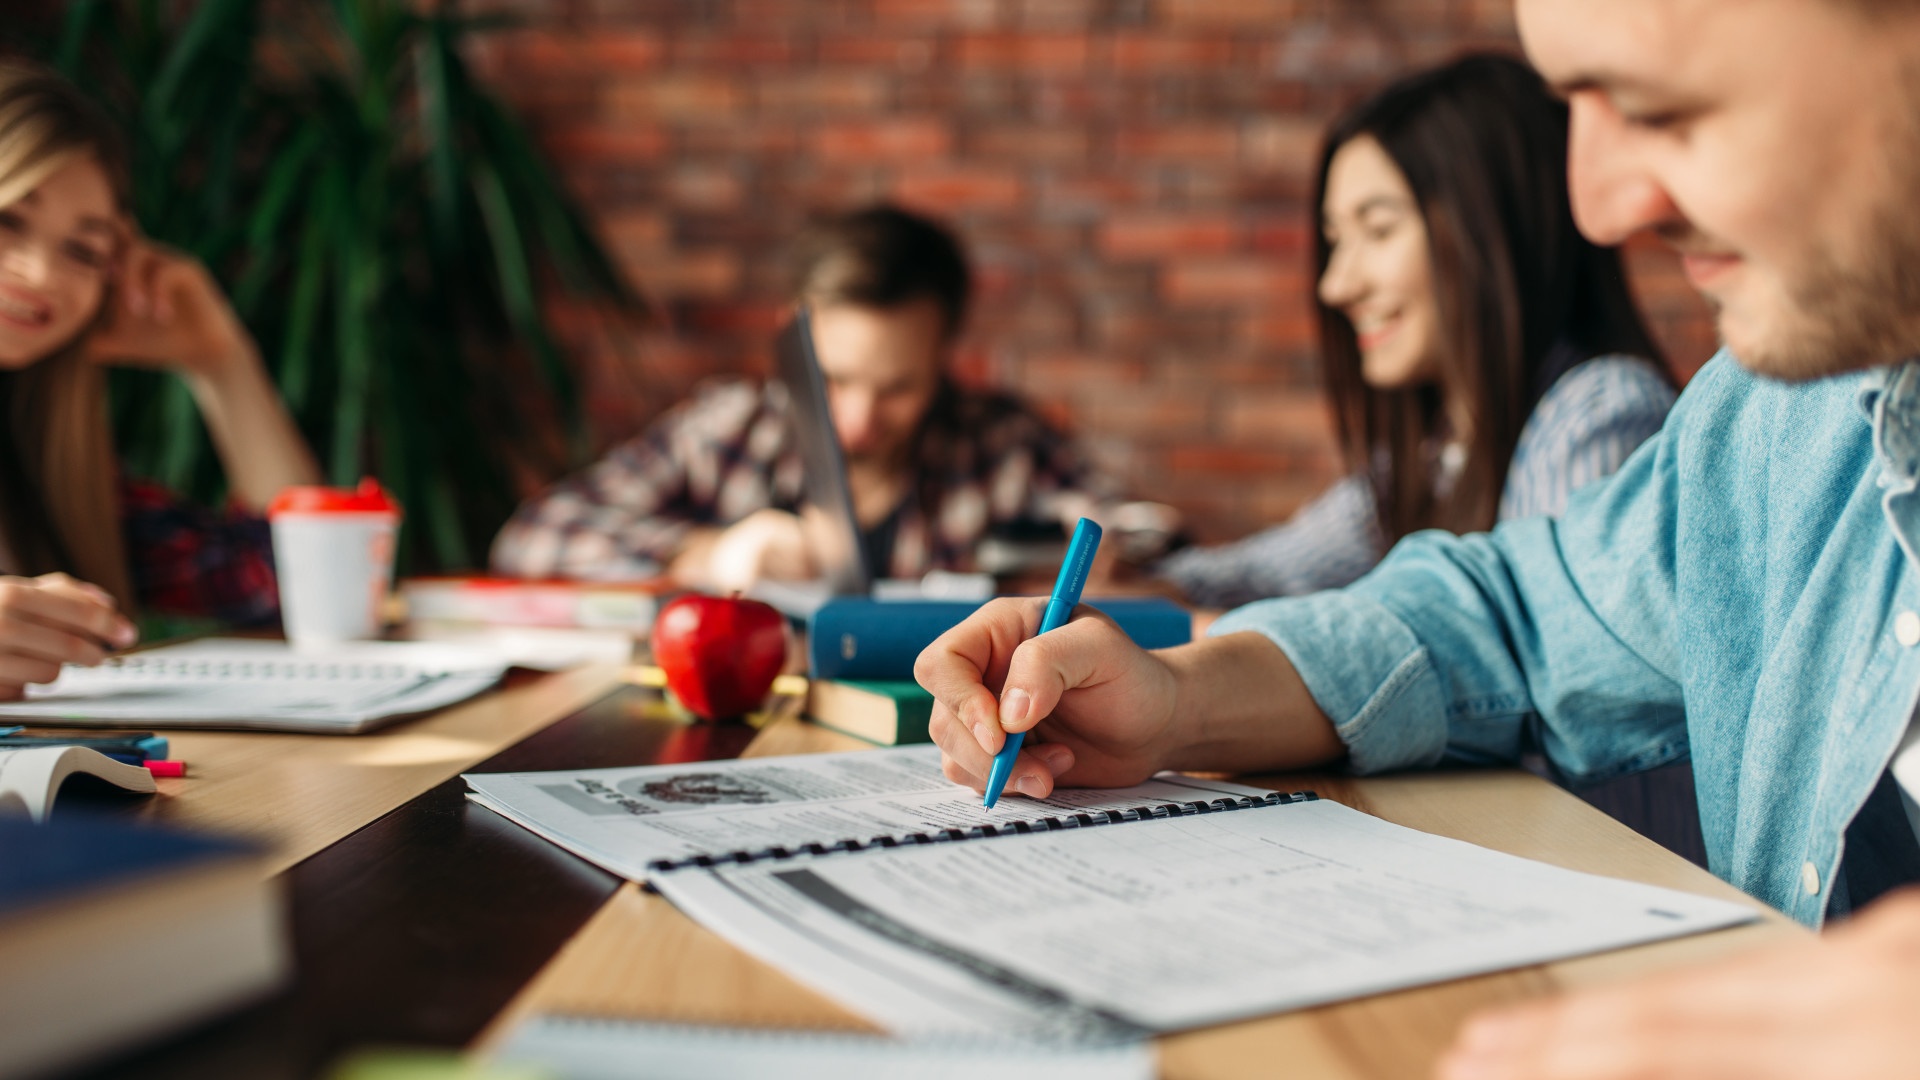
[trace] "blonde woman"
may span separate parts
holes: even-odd
[[[136,638],[129,614],[140,607],[231,616],[268,614],[275,607],[270,555],[260,512],[283,486],[319,482],[315,461],[274,390],[253,342],[203,266],[141,239],[129,212],[129,181],[114,128],[74,88],[43,68],[0,60],[0,574],[0,699],[18,696],[26,684],[51,680],[63,663],[95,663]],[[156,488],[120,478],[107,424],[102,364],[170,369],[189,384],[227,473],[234,504],[225,517],[186,507]]]

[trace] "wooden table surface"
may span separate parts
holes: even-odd
[[[424,792],[591,703],[617,687],[625,665],[600,664],[552,674],[515,672],[502,688],[428,716],[359,735],[305,735],[220,731],[170,731],[170,755],[188,763],[189,777],[156,779],[157,797],[140,803],[135,816],[154,822],[245,837],[260,843],[266,851],[264,870],[279,874]]]
[[[765,726],[690,724],[664,707],[656,690],[617,686],[617,670],[600,666],[552,676],[524,676],[482,699],[372,735],[348,737],[179,733],[175,753],[190,762],[190,778],[163,782],[161,798],[125,806],[128,815],[255,836],[289,895],[297,978],[273,999],[86,1074],[92,1077],[313,1077],[346,1052],[371,1045],[484,1046],[524,1015],[553,1011],[785,1027],[872,1030],[866,1022],[747,956],[653,897],[467,802],[459,772],[591,768],[855,748],[865,745],[787,717]],[[1285,1063],[1291,1077],[1418,1077],[1467,1013],[1483,1005],[1676,964],[1803,932],[1770,912],[1754,926],[1175,1036],[1161,1041],[1162,1071],[1169,1077],[1244,1076]],[[1737,891],[1528,773],[1476,771],[1358,779],[1330,776],[1265,777],[1249,781],[1279,788],[1308,788],[1398,823],[1579,869],[1737,899]]]

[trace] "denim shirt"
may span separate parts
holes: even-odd
[[[1363,772],[1446,763],[1504,764],[1536,746],[1574,779],[1600,780],[1691,756],[1711,870],[1805,924],[1819,926],[1841,858],[1843,832],[1883,772],[1913,713],[1920,684],[1920,638],[1909,615],[1903,644],[1895,620],[1920,608],[1920,363],[1796,385],[1756,378],[1723,352],[1694,378],[1661,430],[1614,475],[1577,493],[1562,519],[1531,518],[1468,537],[1428,531],[1410,536],[1374,571],[1345,590],[1248,605],[1219,620],[1212,633],[1261,632],[1285,650],[1349,749],[1351,768]]]

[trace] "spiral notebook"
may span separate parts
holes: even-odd
[[[831,846],[761,850],[658,864],[649,882],[682,911],[743,949],[901,1036],[997,1036],[1040,1041],[1119,1042],[1712,930],[1756,919],[1756,908],[1663,888],[1579,873],[1405,828],[1310,794],[1265,794],[1070,815],[1037,825],[1028,819]]]
[[[42,721],[67,726],[126,726],[229,728],[318,733],[354,733],[457,703],[491,688],[505,673],[506,665],[488,653],[428,643],[356,642],[318,652],[296,651],[282,642],[246,639],[204,639],[112,658],[97,667],[68,666],[53,683],[28,687],[23,702],[0,705],[0,720]]]
[[[939,749],[918,745],[879,750],[591,770],[465,775],[471,800],[591,862],[638,882],[665,868],[745,861],[788,854],[938,843],[973,837],[1076,828],[1148,816],[1209,811],[1267,802],[1273,792],[1225,781],[1164,774],[1135,787],[1109,790],[1063,789],[1044,801],[1014,795],[990,812],[982,810],[978,794],[948,781],[941,772]]]

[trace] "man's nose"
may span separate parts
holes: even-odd
[[[1644,160],[1645,152],[1637,140],[1627,138],[1622,118],[1598,92],[1585,91],[1572,96],[1568,172],[1569,192],[1575,220],[1582,233],[1597,245],[1614,247],[1638,232],[1681,220],[1682,214]]]
[[[834,404],[834,421],[839,440],[845,448],[858,450],[870,441],[874,434],[874,402],[871,395],[854,392],[842,392]]]

